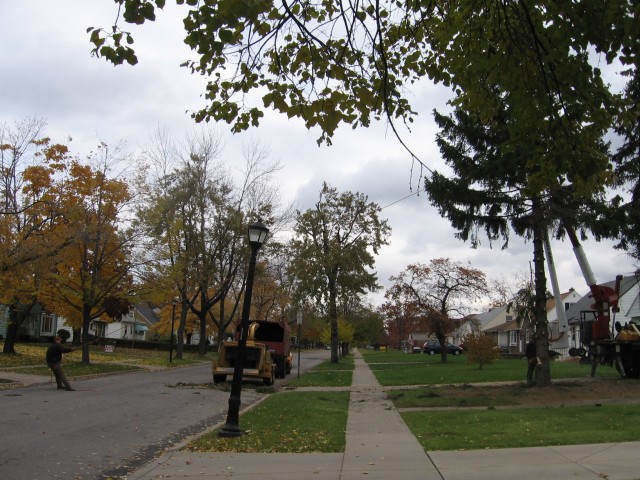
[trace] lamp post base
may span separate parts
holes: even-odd
[[[239,437],[243,435],[244,433],[236,423],[236,425],[227,423],[222,427],[218,433],[218,437],[227,438]]]

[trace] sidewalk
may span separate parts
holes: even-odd
[[[20,387],[34,385],[43,385],[52,382],[52,379],[50,375],[45,376],[41,375],[36,375],[16,373],[3,370],[0,370],[0,378],[11,381],[14,383],[5,385],[8,387]]]
[[[290,480],[311,477],[318,480],[403,480],[415,479],[460,480],[464,479],[489,480],[539,480],[543,479],[602,480],[640,480],[640,442],[532,448],[465,451],[425,452],[406,426],[361,356],[356,352],[347,425],[345,453],[327,454],[271,454],[201,453],[182,451],[177,447],[128,476],[127,480],[142,480],[174,478],[197,478],[201,479],[230,478],[253,480]]]

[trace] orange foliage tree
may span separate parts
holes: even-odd
[[[67,319],[67,323],[75,329],[81,329],[83,347],[82,352],[82,363],[90,363],[88,347],[90,324],[93,319],[111,320],[108,310],[109,303],[115,298],[126,298],[130,293],[132,284],[130,255],[132,238],[129,232],[123,231],[121,225],[123,210],[132,198],[126,182],[108,177],[110,154],[106,145],[100,145],[101,160],[94,166],[72,160],[67,166],[64,177],[60,182],[60,207],[64,213],[64,220],[57,232],[64,240],[65,245],[51,266],[42,289],[46,305]]]
[[[8,306],[7,336],[4,343],[3,353],[15,353],[14,345],[19,330],[27,314],[37,305],[39,298],[38,289],[50,259],[58,254],[64,242],[57,233],[63,217],[57,203],[59,191],[55,182],[55,177],[67,155],[67,147],[59,144],[52,144],[48,138],[41,136],[46,122],[35,118],[26,118],[12,125],[0,124],[0,282],[0,303]]]

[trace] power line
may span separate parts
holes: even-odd
[[[417,191],[410,194],[385,206],[380,209],[381,210],[392,206],[411,197],[418,195],[422,192],[427,191],[424,189],[418,189]]]

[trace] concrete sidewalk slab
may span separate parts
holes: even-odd
[[[43,385],[52,382],[51,376],[25,374],[6,371],[4,370],[0,370],[0,378],[19,384],[18,386]]]
[[[341,479],[362,478],[363,474],[369,479],[399,480],[420,478],[425,479],[440,479],[438,472],[415,437],[408,428],[371,371],[360,355],[356,353],[351,390],[346,435],[346,444]]]
[[[640,459],[637,454],[640,450],[640,442],[626,442],[617,444],[603,444],[487,450],[430,452],[430,456],[445,480],[459,480],[471,478],[481,480],[504,480],[516,478],[520,480],[559,479],[593,480],[598,479],[640,479]]]

